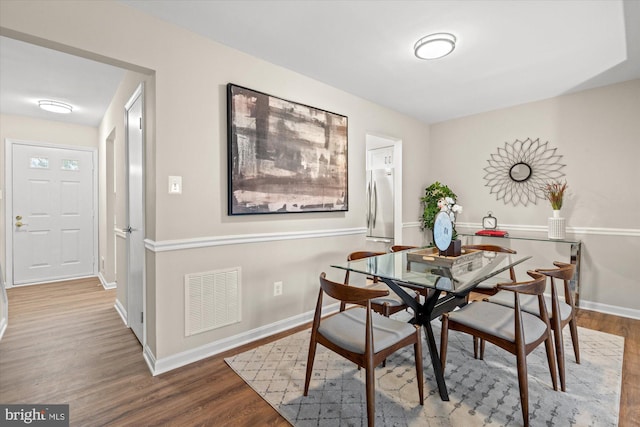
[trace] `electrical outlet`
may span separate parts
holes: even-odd
[[[281,281],[276,281],[278,282],[274,282],[273,295],[276,296],[282,295],[283,289],[283,282]]]

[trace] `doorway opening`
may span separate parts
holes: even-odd
[[[70,75],[85,69],[84,63],[100,64],[118,68],[125,72],[111,95],[110,103],[116,107],[109,106],[107,110],[116,112],[109,117],[104,111],[98,120],[99,125],[83,125],[98,128],[98,135],[95,147],[96,155],[93,164],[95,191],[90,200],[98,200],[92,208],[94,223],[93,228],[94,237],[90,250],[76,252],[90,253],[92,260],[92,270],[87,274],[99,277],[105,289],[117,287],[115,306],[121,316],[124,312],[117,307],[128,307],[127,280],[118,274],[118,269],[122,273],[128,269],[129,262],[126,255],[126,245],[122,244],[128,236],[123,230],[129,222],[126,211],[127,202],[126,179],[122,179],[125,175],[127,160],[125,148],[124,106],[131,92],[122,95],[132,83],[136,85],[146,81],[149,85],[148,89],[154,93],[155,89],[154,71],[146,68],[87,52],[42,39],[35,40],[27,35],[15,34],[10,39],[30,50],[39,49],[38,53],[31,56],[37,59],[41,57],[48,59],[52,56],[62,56],[69,57],[69,63],[62,59],[61,63],[66,64]],[[15,263],[16,257],[11,247],[13,240],[9,235],[14,227],[12,209],[6,209],[2,237],[6,270]],[[38,67],[36,63],[32,62],[26,65],[24,74],[32,76],[38,73],[25,72],[36,69],[45,69],[51,71],[49,66]],[[18,116],[24,115],[31,118],[51,121],[51,118],[31,116],[27,113],[12,113]],[[7,287],[12,287],[14,283],[13,271],[7,277]],[[142,198],[139,203],[140,216],[144,217],[145,202]],[[56,118],[58,122],[63,121],[76,125],[73,118]],[[152,102],[145,105],[145,109],[154,109],[154,98],[151,94]],[[68,85],[61,81],[58,86],[65,88],[75,82],[71,79]],[[137,335],[143,344],[146,330]],[[139,292],[142,307],[144,307],[144,292]],[[79,276],[70,274],[69,279],[86,276],[84,272]],[[144,177],[144,162],[138,172]],[[7,184],[7,197],[9,194],[10,180],[4,180]],[[59,93],[60,98],[71,98],[63,93]],[[86,75],[96,79],[94,74],[87,71]],[[5,155],[5,166],[10,169],[9,164]],[[128,326],[126,310],[123,317]],[[144,146],[142,146],[142,155],[144,159]],[[89,89],[82,93],[92,93]],[[49,276],[45,281],[52,281]]]
[[[381,250],[388,251],[391,246],[402,241],[402,140],[386,136],[366,133],[366,169],[367,177],[366,192],[367,246],[373,250]]]

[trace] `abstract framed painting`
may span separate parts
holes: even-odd
[[[228,145],[228,215],[236,215],[348,211],[348,120],[345,116],[277,97],[229,83],[227,87]]]

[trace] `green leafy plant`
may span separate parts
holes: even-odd
[[[436,214],[441,211],[441,207],[439,205],[439,201],[448,197],[455,201],[457,198],[456,194],[446,185],[436,181],[425,189],[425,194],[421,199],[423,210],[421,221],[421,229],[433,229],[434,222]]]
[[[563,200],[564,194],[568,186],[566,182],[553,181],[553,182],[548,183],[544,186],[543,190],[546,197],[550,202],[553,210],[560,210],[563,204]]]

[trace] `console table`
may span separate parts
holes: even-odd
[[[548,239],[550,238],[515,236],[509,235],[505,237],[477,235],[474,233],[458,233],[458,236],[464,237],[466,238],[464,243],[472,244],[469,238],[486,238],[494,240],[513,240],[534,241],[552,243],[561,243],[570,245],[570,263],[576,265],[574,277],[570,282],[571,288],[575,296],[574,300],[576,306],[579,306],[580,296],[580,282],[581,248],[582,243],[580,240],[558,239]]]

